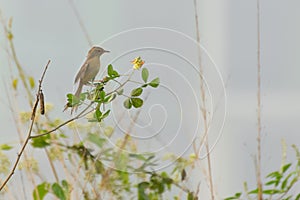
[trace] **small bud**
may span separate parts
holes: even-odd
[[[35,86],[35,81],[33,77],[29,77],[28,80],[29,78],[29,83],[32,90]]]
[[[18,79],[16,78],[14,79],[13,80],[12,85],[14,90],[18,89],[17,88],[18,83]]]
[[[8,32],[7,33],[7,38],[8,40],[12,40],[13,39],[13,35],[10,31]]]
[[[40,96],[40,109],[41,115],[44,115],[45,113],[45,108],[44,99],[44,95],[41,89]]]
[[[184,181],[186,178],[187,173],[186,172],[184,168],[181,172],[181,181]]]

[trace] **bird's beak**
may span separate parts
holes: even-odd
[[[104,53],[109,53],[111,51],[105,50],[104,49]]]

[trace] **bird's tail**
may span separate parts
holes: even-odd
[[[75,96],[78,98],[80,98],[81,90],[82,92],[83,85],[80,81],[77,89],[75,93]],[[78,108],[78,106],[73,106],[71,109],[71,114],[75,111],[76,112]]]
[[[80,82],[82,81],[80,81],[77,89],[75,93],[75,95],[78,99],[79,98],[83,87],[83,84]]]

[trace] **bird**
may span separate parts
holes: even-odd
[[[78,83],[78,87],[74,95],[76,97],[79,99],[83,86],[83,85],[87,85],[91,82],[93,82],[100,69],[100,57],[102,54],[110,52],[111,51],[109,51],[97,46],[93,46],[88,52],[85,62],[83,64],[76,75],[74,83]],[[63,111],[67,110],[69,108],[67,107],[72,107],[71,112],[71,114],[78,109],[78,106],[71,106],[68,102],[65,106]]]
[[[111,51],[109,51],[97,46],[93,46],[88,52],[87,56],[85,61],[76,75],[74,83],[78,83],[78,87],[75,93],[75,95],[78,99],[79,98],[83,87],[83,85],[87,85],[91,82],[93,82],[100,69],[100,56],[105,53],[109,53]]]

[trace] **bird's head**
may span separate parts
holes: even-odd
[[[107,53],[111,51],[104,50],[104,49],[100,47],[95,46],[93,47],[89,50],[87,58],[88,57],[90,58],[96,56],[100,56],[104,53]]]

